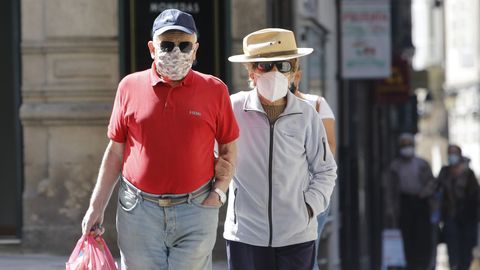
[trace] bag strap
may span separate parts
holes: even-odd
[[[316,109],[317,113],[320,112],[321,97],[319,96],[316,101]]]

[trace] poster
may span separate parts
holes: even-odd
[[[380,78],[389,77],[391,72],[391,47],[390,6],[389,2],[377,1],[343,1],[341,11],[342,62],[342,77],[345,79],[357,79]]]

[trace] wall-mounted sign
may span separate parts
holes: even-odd
[[[391,43],[390,10],[390,6],[389,2],[377,1],[342,1],[341,14],[342,58],[342,78],[350,79],[384,78],[390,76],[391,70]]]
[[[398,57],[393,60],[391,71],[391,75],[387,78],[376,81],[375,94],[377,104],[399,104],[404,103],[408,101],[410,96],[410,67],[407,61]]]

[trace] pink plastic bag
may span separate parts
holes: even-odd
[[[104,240],[101,236],[94,237],[90,235],[83,235],[78,241],[66,265],[66,270],[117,270],[117,265],[112,256]]]

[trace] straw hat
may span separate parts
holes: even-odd
[[[231,56],[227,59],[232,62],[261,62],[287,60],[307,55],[313,52],[313,48],[297,48],[293,32],[285,29],[275,28],[267,28],[252,33],[246,36],[243,40],[243,48],[244,54]]]

